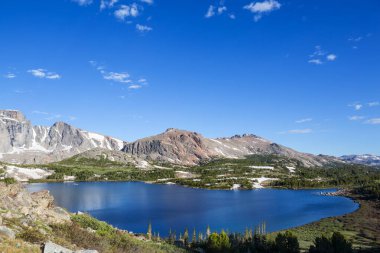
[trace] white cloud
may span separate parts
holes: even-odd
[[[380,102],[376,101],[368,103],[369,108],[370,107],[379,106],[380,104]]]
[[[147,80],[144,78],[142,78],[138,80],[138,82],[143,84],[147,84]]]
[[[141,32],[146,32],[151,31],[154,29],[150,27],[145,25],[136,24],[136,29]]]
[[[75,116],[70,116],[68,117],[70,121],[73,121],[77,119],[77,117]]]
[[[107,8],[111,8],[120,0],[101,0],[100,3],[100,9],[102,10]]]
[[[262,17],[263,14],[266,14],[272,12],[272,11],[277,10],[281,8],[281,5],[278,1],[274,0],[264,0],[266,1],[258,2],[253,2],[249,4],[244,6],[243,9],[249,10],[251,12],[256,14],[254,17],[255,22],[259,21]]]
[[[352,107],[357,111],[361,110],[363,107],[364,106],[360,103],[356,103],[358,102],[351,104],[347,105],[350,107]]]
[[[365,122],[366,124],[379,125],[380,123],[380,118],[373,118],[371,119],[370,119]]]
[[[221,15],[223,12],[227,11],[227,7],[225,6],[219,6],[217,9],[218,14]]]
[[[297,120],[296,123],[303,123],[310,122],[314,119],[310,118],[305,118],[303,119]]]
[[[281,5],[278,1],[274,0],[265,0],[267,1],[259,2],[253,2],[248,5],[244,6],[243,8],[248,10],[254,13],[261,13],[270,12],[275,10],[280,9]]]
[[[326,56],[326,59],[329,61],[335,61],[337,57],[335,54],[330,54]]]
[[[93,1],[91,0],[72,0],[72,1],[77,3],[81,6],[84,6],[92,4]]]
[[[312,64],[320,65],[324,63],[319,59],[310,59],[308,62]]]
[[[233,14],[229,14],[229,18],[232,19],[236,19],[236,16]]]
[[[154,1],[152,0],[139,0],[142,2],[148,4],[153,4]]]
[[[34,114],[40,114],[45,115],[49,115],[49,113],[47,112],[35,110],[31,112]]]
[[[34,76],[39,78],[52,79],[59,79],[62,77],[58,74],[53,72],[50,72],[44,69],[41,68],[37,69],[33,69],[26,71]]]
[[[206,18],[210,18],[214,16],[215,14],[215,7],[212,5],[210,5],[206,14],[205,15]]]
[[[282,132],[279,133],[281,134],[308,134],[313,132],[313,130],[308,128],[306,129],[295,129]]]
[[[12,79],[16,77],[17,76],[13,73],[8,73],[3,76],[8,79]]]
[[[360,36],[358,37],[352,37],[347,40],[354,42],[359,42],[364,38]]]
[[[99,64],[95,61],[89,61],[90,64],[98,71],[99,71],[103,78],[103,79],[121,83],[125,84],[129,84],[128,89],[138,89],[143,87],[143,85],[147,85],[148,83],[147,79],[143,78],[138,79],[138,81],[136,82],[132,79],[129,73],[125,72],[119,72],[107,71],[105,67],[103,66],[97,65]],[[138,83],[139,84],[134,84],[137,83]]]
[[[43,111],[40,111],[36,110],[31,112],[34,114],[44,115],[45,118],[43,119],[48,120],[55,120],[60,118],[63,116],[60,114],[56,114]]]
[[[361,120],[365,118],[366,117],[362,116],[354,115],[356,116],[351,116],[350,115],[349,120],[353,121],[357,121]]]
[[[137,84],[132,84],[134,85],[131,85],[127,88],[130,89],[138,89],[142,88],[142,86]]]
[[[135,17],[139,15],[138,7],[136,3],[134,3],[130,5],[121,5],[114,13],[115,17],[119,19],[120,20],[125,20],[126,17]]]
[[[103,78],[107,80],[110,80],[116,82],[125,83],[129,83],[133,81],[129,79],[130,77],[130,75],[128,73],[124,72],[119,72],[121,73],[115,72],[103,72]]]
[[[308,62],[312,64],[320,65],[324,63],[324,60],[329,61],[331,62],[336,60],[337,59],[337,55],[332,53],[327,53],[326,51],[322,50],[321,46],[315,46],[315,49],[313,53],[309,55],[310,60]]]

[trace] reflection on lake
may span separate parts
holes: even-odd
[[[267,231],[273,231],[301,225],[327,217],[340,215],[354,211],[358,208],[358,204],[347,198],[341,197],[323,196],[318,193],[333,190],[286,190],[266,189],[243,191],[206,190],[189,188],[173,185],[155,185],[136,182],[83,182],[79,183],[48,183],[30,184],[26,186],[30,191],[49,190],[54,197],[57,205],[64,207],[73,212],[79,211],[86,212],[117,227],[131,231],[145,233],[150,220],[154,231],[166,236],[171,227],[173,231],[182,232],[185,227],[204,231],[209,224],[213,231],[223,229],[235,232],[242,232],[246,227],[253,228],[265,220],[267,227]]]

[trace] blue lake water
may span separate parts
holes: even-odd
[[[263,189],[244,191],[209,190],[188,188],[175,185],[158,185],[135,182],[83,182],[79,183],[40,183],[26,185],[30,191],[49,190],[54,197],[56,204],[65,208],[72,212],[80,211],[89,213],[93,216],[109,223],[119,228],[138,233],[145,233],[150,221],[154,232],[158,232],[163,236],[167,236],[170,228],[178,234],[186,227],[191,230],[195,228],[199,231],[205,231],[208,224],[213,231],[227,230],[233,232],[242,232],[247,228],[253,228],[262,222],[266,221],[267,231],[274,231],[297,226],[316,221],[322,218],[341,215],[352,212],[358,208],[358,204],[347,198],[320,195],[320,193],[335,190],[289,190]]]

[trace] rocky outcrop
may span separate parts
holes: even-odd
[[[207,148],[204,137],[198,133],[175,129],[168,129],[166,132],[152,137],[142,139],[132,143],[125,145],[122,151],[145,159],[180,164],[192,165],[196,164],[201,160],[206,160],[211,158],[214,156],[214,152],[212,152]]]
[[[73,251],[69,249],[63,247],[52,242],[46,242],[44,246],[43,253],[98,253],[98,251],[94,250],[81,250]]]
[[[20,219],[23,218],[27,221],[34,222],[38,220],[42,221],[48,224],[65,222],[70,220],[70,216],[68,212],[61,208],[54,205],[54,200],[47,190],[35,193],[30,193],[20,184],[15,184],[7,185],[4,183],[0,182],[0,210],[1,208],[0,216],[7,219],[12,218]]]
[[[94,148],[102,148],[110,150],[120,150],[125,143],[123,141],[110,137],[82,130],[72,126],[63,122],[57,122],[50,127],[38,126],[33,126],[25,117],[21,112],[9,110],[0,110],[0,160],[13,163],[45,163],[58,161]]]
[[[137,156],[143,159],[186,165],[195,165],[201,162],[216,158],[243,158],[248,155],[267,155],[274,154],[284,156],[298,160],[302,165],[307,167],[316,166],[320,166],[338,160],[326,157],[319,156],[298,152],[294,150],[267,140],[255,135],[248,134],[238,135],[228,138],[209,139],[204,137],[199,133],[176,129],[171,128],[161,134],[147,138],[141,139],[134,142],[126,144],[122,150],[127,153]]]

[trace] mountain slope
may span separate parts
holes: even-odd
[[[94,148],[102,148],[110,150],[119,150],[123,147],[124,142],[120,140],[106,136],[82,130],[72,126],[63,122],[57,122],[50,127],[38,126],[33,126],[25,117],[21,112],[12,110],[0,110],[0,160],[15,163],[44,163],[57,161]]]
[[[254,135],[236,135],[230,138],[209,139],[204,137],[199,133],[176,129],[171,128],[163,133],[150,137],[141,139],[134,142],[126,144],[122,150],[127,153],[137,156],[144,159],[173,163],[184,165],[195,165],[208,160],[218,158],[242,158],[248,155],[256,154],[263,155],[274,154],[281,155],[298,160],[302,165],[307,167],[316,166],[321,166],[325,164],[338,161],[338,159],[325,156],[319,156],[298,152],[294,150],[277,144]]]
[[[371,166],[380,166],[380,156],[379,156],[367,154],[363,155],[349,155],[341,156],[340,159],[346,162],[350,163],[366,165]]]

